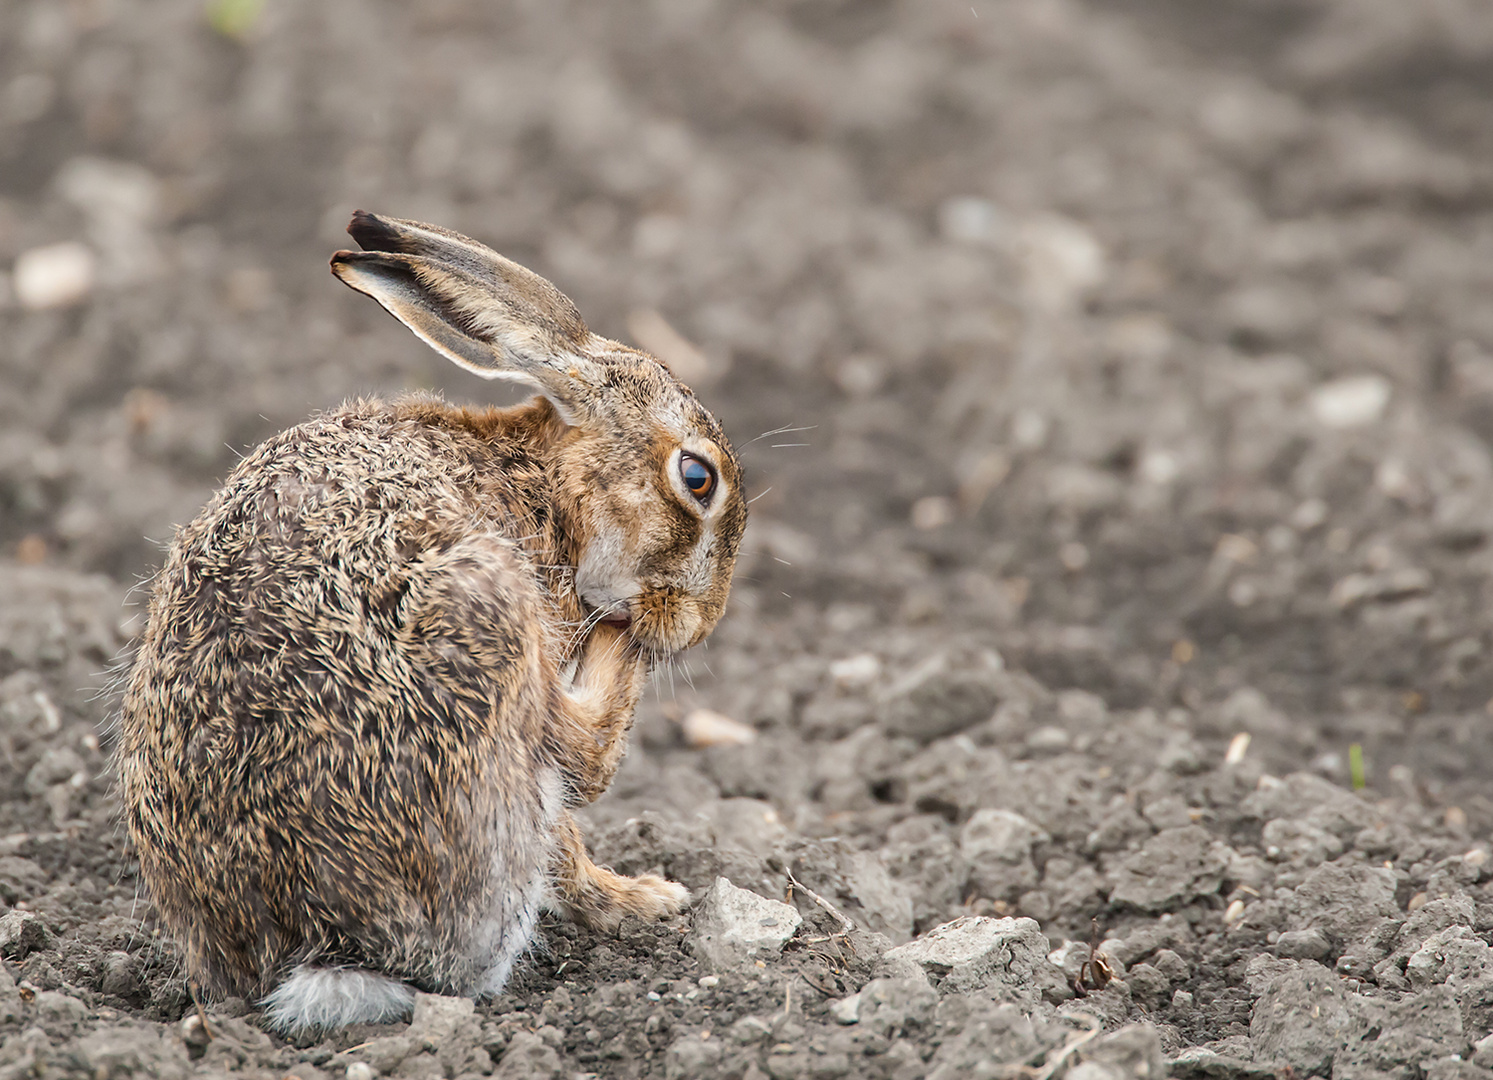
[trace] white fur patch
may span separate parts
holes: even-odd
[[[401,1019],[411,1013],[416,995],[414,988],[397,979],[360,968],[325,968],[301,965],[264,1000],[267,1021],[276,1029],[289,1035],[312,1029],[331,1029],[355,1023],[383,1023]]]
[[[499,994],[509,979],[516,964],[531,949],[548,885],[547,868],[552,860],[554,827],[564,809],[565,783],[558,770],[551,768],[541,772],[537,778],[540,791],[540,835],[547,839],[528,880],[500,892],[489,915],[479,924],[474,936],[477,955],[487,957],[487,967],[478,980],[475,993],[481,997]],[[508,866],[499,855],[493,869],[496,880],[508,880],[515,876],[516,868]]]

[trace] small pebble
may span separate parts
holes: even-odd
[[[1240,732],[1233,737],[1229,745],[1224,761],[1226,766],[1234,766],[1242,762],[1248,751],[1252,738],[1250,732]]]
[[[1371,374],[1337,379],[1317,387],[1309,396],[1308,403],[1314,418],[1326,428],[1341,430],[1363,426],[1380,418],[1388,405],[1392,390],[1390,383],[1383,376]]]
[[[1081,543],[1074,541],[1063,544],[1059,551],[1059,560],[1067,571],[1076,573],[1084,569],[1090,561],[1090,556],[1087,548]]]
[[[917,500],[911,507],[910,518],[912,525],[919,530],[929,531],[940,528],[955,521],[957,510],[954,500],[944,496],[927,496]]]
[[[685,743],[693,749],[702,749],[719,746],[738,746],[750,744],[756,740],[757,734],[755,729],[714,711],[698,707],[684,717],[681,728]]]
[[[191,1012],[181,1020],[179,1027],[182,1040],[188,1047],[200,1050],[210,1042],[211,1036],[200,1015],[195,1012]]]
[[[346,1080],[374,1080],[376,1074],[369,1064],[359,1061],[354,1061],[347,1066],[345,1074]]]
[[[1052,725],[1044,725],[1032,731],[1025,740],[1027,748],[1035,754],[1057,754],[1068,750],[1072,742],[1071,737],[1066,730]]]
[[[83,300],[93,288],[96,275],[96,258],[89,248],[75,240],[29,249],[20,255],[15,264],[13,286],[16,297],[24,308],[31,310],[44,310],[69,306]]]
[[[830,663],[828,670],[837,688],[845,690],[861,689],[871,685],[880,677],[882,670],[882,663],[876,655],[871,653],[861,653]]]

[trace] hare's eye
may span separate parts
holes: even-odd
[[[679,468],[681,479],[697,500],[703,503],[707,500],[714,488],[716,482],[714,473],[705,463],[685,453],[681,458]]]

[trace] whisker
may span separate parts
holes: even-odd
[[[767,494],[774,488],[770,485],[757,495],[747,501],[749,506],[752,502],[753,503]]]
[[[816,429],[818,425],[796,426],[789,425],[764,432],[744,445],[749,445],[761,439],[777,435],[812,430]]]

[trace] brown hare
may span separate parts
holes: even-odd
[[[245,457],[197,519],[177,534],[154,586],[147,627],[125,689],[118,766],[123,802],[146,886],[185,952],[189,976],[209,992],[263,999],[269,1024],[286,1032],[397,1018],[409,1010],[416,989],[470,995],[498,993],[529,946],[546,903],[595,928],[677,912],[689,900],[686,888],[655,876],[624,877],[591,863],[568,808],[596,799],[614,776],[649,665],[703,640],[723,613],[747,513],[738,458],[714,418],[657,360],[590,332],[569,300],[547,281],[468,238],[438,227],[358,212],[347,230],[365,250],[336,252],[332,272],[378,302],[436,350],[476,374],[531,383],[542,396],[510,409],[465,409],[429,395],[352,402],[270,439]]]

